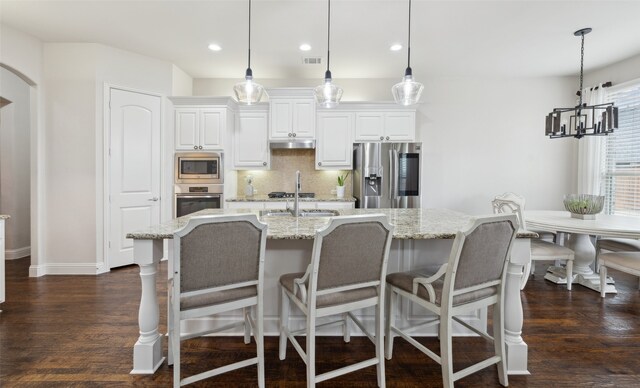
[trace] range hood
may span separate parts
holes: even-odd
[[[315,140],[305,139],[301,139],[293,140],[295,139],[287,140],[274,140],[270,141],[270,149],[315,149]]]

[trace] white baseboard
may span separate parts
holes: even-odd
[[[29,277],[38,277],[46,275],[97,275],[106,272],[103,261],[102,263],[58,263],[39,265],[36,266],[32,265],[29,270]]]
[[[28,247],[24,247],[16,249],[6,249],[5,252],[5,259],[8,260],[13,260],[23,258],[29,256],[30,256],[30,246],[26,246]]]

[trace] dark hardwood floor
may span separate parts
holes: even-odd
[[[172,369],[164,363],[155,375],[129,375],[132,365],[132,347],[138,336],[137,320],[140,286],[137,266],[130,266],[99,276],[52,276],[28,278],[29,258],[7,261],[7,301],[0,306],[0,387],[163,387],[172,385]],[[522,294],[525,319],[523,336],[529,347],[529,376],[509,376],[510,387],[640,387],[640,294],[636,277],[612,271],[619,293],[602,300],[598,293],[577,285],[570,292],[564,287],[543,280],[541,275],[533,277]],[[441,387],[440,366],[400,339],[396,339],[393,359],[386,362],[386,379],[388,387]],[[255,354],[255,345],[244,345],[240,337],[198,339],[187,341],[183,347],[184,372],[190,373]],[[276,336],[265,339],[267,387],[305,387],[305,366],[290,344],[285,362],[278,359]],[[353,337],[351,343],[345,344],[338,338],[320,337],[318,341],[318,372],[342,366],[342,362],[369,358],[374,348],[365,338]],[[454,343],[455,368],[459,369],[489,354],[491,347],[478,338],[455,338]],[[256,387],[256,368],[250,367],[220,376],[192,386],[231,387]],[[376,368],[372,367],[319,384],[328,387],[376,387]],[[496,368],[492,367],[462,379],[455,385],[459,387],[498,387]],[[159,286],[159,297],[162,304],[166,303],[166,286]],[[161,308],[161,330],[166,331],[166,308]],[[423,338],[422,342],[437,350],[436,338]],[[160,276],[166,276],[166,263],[162,263]]]

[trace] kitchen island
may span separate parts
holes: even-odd
[[[419,267],[439,265],[447,261],[456,232],[465,228],[473,220],[472,216],[445,209],[339,209],[339,215],[384,213],[395,227],[387,272],[404,271]],[[156,276],[158,264],[163,255],[163,242],[167,240],[170,254],[168,258],[171,275],[173,243],[173,233],[185,225],[190,217],[198,215],[252,213],[259,214],[255,210],[239,209],[208,209],[126,235],[134,240],[134,262],[140,266],[142,290],[139,318],[140,337],[134,346],[134,365],[132,373],[153,373],[163,363],[162,348],[162,335],[158,332],[159,314],[156,285]],[[283,273],[304,272],[310,260],[315,232],[329,223],[329,217],[303,217],[278,216],[259,218],[268,225],[265,265],[264,312],[265,335],[278,335],[278,279]],[[537,237],[536,233],[520,230],[512,251],[512,255],[508,268],[505,305],[505,335],[507,346],[507,365],[510,374],[527,374],[527,346],[521,337],[522,325],[522,309],[519,286],[523,267],[530,259],[530,238]],[[397,320],[406,323],[423,321],[427,315],[415,307],[401,306]],[[236,316],[226,316],[189,322],[182,329],[188,332],[202,326],[221,326]],[[461,318],[475,327],[487,328],[486,310],[481,310],[472,315]],[[373,325],[373,311],[364,310],[359,314],[367,326]],[[303,316],[292,316],[291,325],[293,329],[304,324]],[[430,327],[419,333],[423,335],[437,335],[436,327]],[[470,333],[461,326],[454,325],[454,333],[464,335]]]

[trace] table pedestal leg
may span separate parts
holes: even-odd
[[[528,360],[528,347],[521,336],[523,324],[523,312],[520,294],[520,284],[523,274],[523,267],[526,262],[530,260],[530,240],[526,239],[517,239],[514,244],[512,250],[512,256],[507,268],[507,275],[505,287],[504,317],[505,321],[505,336],[507,367],[507,373],[511,375],[526,375],[530,374],[527,368]]]
[[[575,252],[575,256],[573,270],[573,284],[579,284],[595,291],[600,292],[600,284],[599,275],[593,272],[590,266],[595,259],[595,248],[591,242],[589,235],[583,234],[571,234],[565,245]],[[545,279],[560,284],[566,284],[566,272],[565,268],[552,266],[548,268]],[[614,282],[612,278],[608,277],[607,284],[605,290],[606,293],[618,293],[613,284]]]
[[[162,354],[162,342],[163,338],[158,332],[159,320],[159,310],[156,286],[156,277],[159,259],[162,255],[162,240],[134,240],[134,260],[140,266],[141,288],[141,298],[138,318],[140,335],[134,347],[133,368],[130,374],[153,374],[164,361]]]

